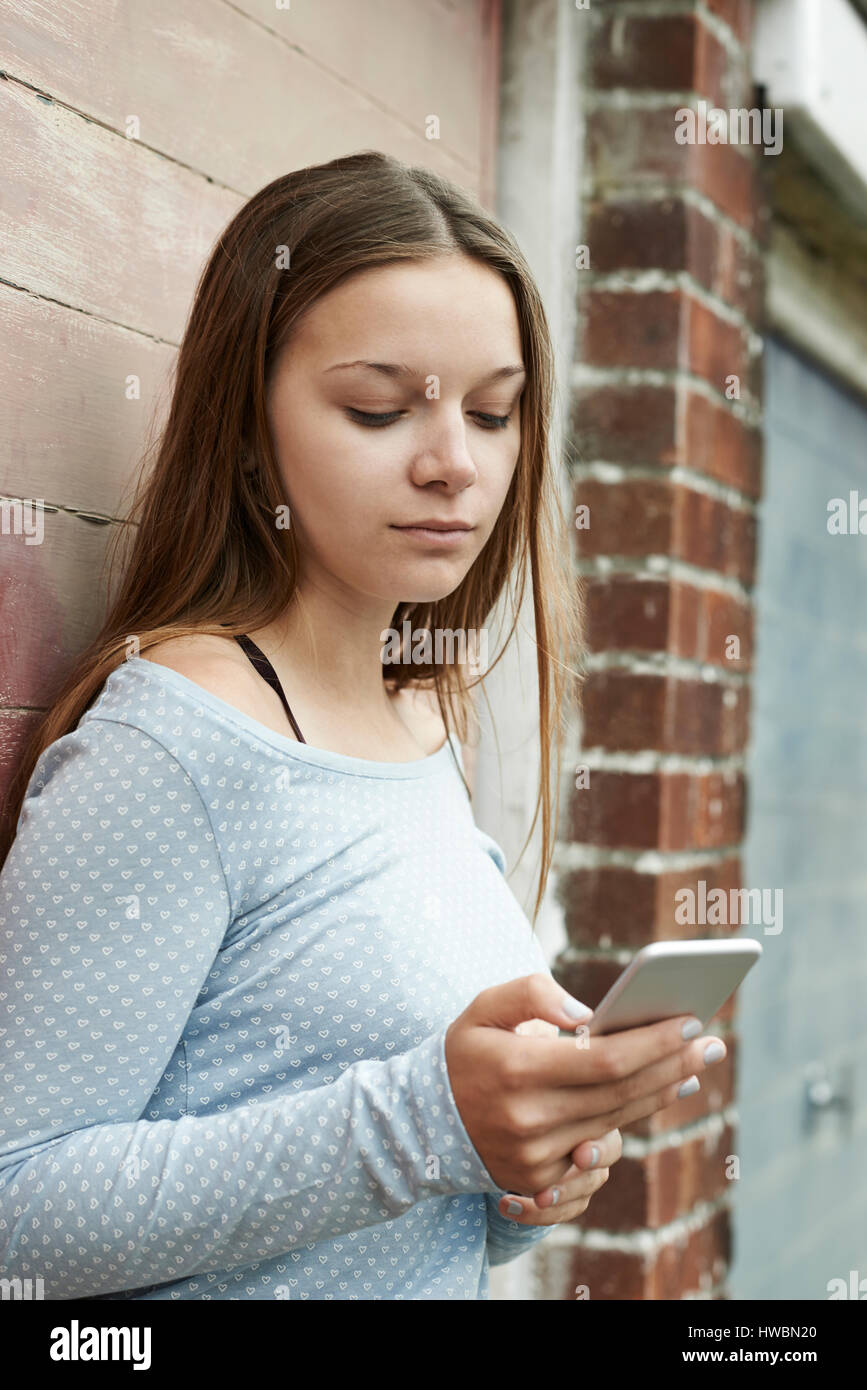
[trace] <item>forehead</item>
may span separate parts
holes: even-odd
[[[460,369],[463,364],[471,371],[522,360],[518,314],[509,285],[497,271],[464,255],[451,255],[429,260],[370,267],[353,273],[314,303],[297,326],[285,354],[287,363],[301,356],[323,368],[335,362],[386,356],[406,362],[417,362],[419,370]]]

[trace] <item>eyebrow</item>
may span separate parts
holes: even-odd
[[[361,359],[353,361],[335,364],[326,370],[326,374],[338,370],[343,370],[353,368],[365,368],[377,371],[391,378],[404,377],[414,377],[422,374],[414,372],[412,368],[405,364],[399,363],[381,363]],[[526,368],[521,364],[510,364],[496,369],[483,379],[482,385],[520,375],[526,376]]]

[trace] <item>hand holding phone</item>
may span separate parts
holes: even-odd
[[[574,1013],[568,1037],[516,1036],[516,1027],[531,1018],[566,1027],[570,1020],[567,993],[547,974],[541,972],[483,990],[449,1027],[444,1037],[445,1058],[454,1100],[468,1136],[497,1186],[529,1196],[561,1181],[572,1165],[568,1156],[583,1140],[593,1140],[677,1101],[685,1079],[697,1086],[695,1075],[715,1060],[703,1055],[711,1039],[691,1043],[681,1030],[688,1018],[672,1018],[583,1046],[576,1046]],[[725,1046],[719,1042],[719,1060],[725,1055]]]

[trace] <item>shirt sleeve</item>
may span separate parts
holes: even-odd
[[[518,1223],[499,1213],[499,1203],[506,1190],[498,1189],[496,1193],[486,1193],[487,1229],[487,1250],[490,1265],[497,1265],[513,1260],[537,1244],[553,1231],[554,1225],[535,1226]],[[506,872],[505,854],[497,841],[477,826],[477,834],[483,849],[488,853],[504,877]],[[548,975],[552,974],[537,936],[532,932],[530,948],[530,961],[524,973],[529,974],[539,971]]]
[[[231,899],[208,812],[193,779],[163,746],[133,725],[94,718],[46,748],[31,777],[14,840],[0,875],[0,1266],[6,1278],[42,1277],[48,1299],[98,1296],[237,1267],[397,1217],[420,1201],[437,1195],[500,1192],[468,1137],[449,1085],[443,1028],[400,1056],[354,1063],[330,1085],[202,1116],[147,1120],[147,1105],[174,1052],[232,919]]]
[[[486,1193],[486,1202],[488,1225],[487,1249],[489,1262],[493,1267],[513,1260],[535,1246],[555,1229],[555,1225],[529,1225],[519,1224],[500,1214],[498,1207],[499,1198]]]
[[[535,1246],[555,1229],[554,1225],[528,1225],[516,1222],[499,1212],[499,1203],[504,1193],[500,1188],[496,1194],[486,1193],[486,1204],[488,1224],[487,1250],[490,1265],[499,1265],[513,1260]],[[525,973],[530,974],[537,970],[550,975],[550,970],[535,932],[532,937],[531,953],[536,962],[531,962]]]

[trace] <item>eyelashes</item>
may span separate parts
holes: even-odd
[[[383,428],[393,423],[401,416],[402,412],[398,411],[381,414],[374,414],[360,411],[354,408],[346,408],[346,412],[350,419],[368,428]],[[503,416],[499,416],[481,412],[474,412],[476,417],[482,428],[487,430],[504,429],[512,418],[510,414]]]

